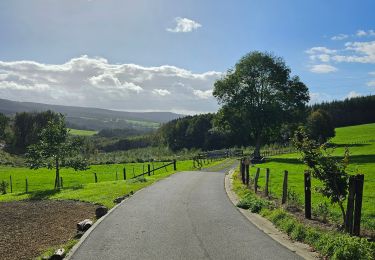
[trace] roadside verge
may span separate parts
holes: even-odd
[[[228,196],[230,200],[239,211],[252,223],[259,229],[268,235],[276,241],[298,255],[306,259],[320,259],[319,254],[312,251],[312,248],[308,245],[299,242],[293,241],[285,234],[280,231],[268,220],[259,215],[260,214],[253,213],[249,210],[241,209],[236,206],[239,201],[239,198],[232,189],[232,177],[234,173],[234,168],[225,176],[225,189]]]

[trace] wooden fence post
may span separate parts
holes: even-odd
[[[249,186],[250,180],[249,165],[245,165],[245,173],[246,185]]]
[[[345,231],[351,234],[353,229],[353,212],[354,208],[355,190],[355,176],[350,176],[349,179],[348,197],[347,204],[346,216],[345,223]]]
[[[149,163],[147,169],[148,167],[148,176],[152,175],[151,174],[151,167]]]
[[[268,188],[269,184],[269,180],[270,170],[268,167],[266,170],[266,175],[265,190],[265,196],[267,196],[268,198],[269,194]]]
[[[97,175],[94,171],[94,175],[95,183],[97,183],[98,182]]]
[[[305,196],[305,218],[310,219],[311,219],[311,175],[310,171],[306,170],[304,173],[304,178]]]
[[[174,158],[173,163],[174,171],[178,170],[177,169],[176,164],[176,160]]]
[[[11,194],[13,189],[12,186],[12,177],[10,174],[10,192]]]
[[[287,200],[288,183],[288,171],[285,170],[284,173],[283,187],[282,200],[282,204],[285,204]]]
[[[245,184],[245,170],[244,159],[242,159],[241,162],[241,166],[240,171],[241,169],[241,175],[242,183]]]
[[[355,194],[356,192],[355,199],[354,217],[353,228],[353,235],[358,236],[360,235],[360,227],[361,215],[362,203],[363,191],[364,179],[364,175],[362,174],[358,174],[356,177]]]
[[[257,168],[256,174],[254,180],[254,191],[256,194],[258,187],[258,177],[259,179],[260,168]]]
[[[60,177],[60,187],[63,188],[63,177]]]
[[[28,193],[28,181],[27,177],[25,181],[26,187],[26,193]]]
[[[123,171],[123,179],[126,180],[126,169],[124,166]]]

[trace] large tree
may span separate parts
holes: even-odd
[[[283,59],[275,56],[269,53],[264,53],[255,51],[249,53],[240,59],[233,69],[229,70],[223,78],[215,82],[213,94],[219,101],[222,106],[218,114],[219,118],[217,121],[225,128],[242,136],[243,140],[249,140],[255,144],[254,157],[260,158],[260,148],[263,143],[268,142],[273,133],[280,130],[282,123],[291,123],[300,120],[304,117],[306,103],[309,101],[309,97],[308,88],[300,81],[298,77],[290,77],[290,69],[286,65]]]
[[[83,143],[83,139],[79,137],[73,137],[69,136],[69,132],[65,124],[65,117],[61,114],[56,114],[47,124],[41,131],[39,135],[39,141],[35,144],[30,145],[28,148],[27,158],[30,168],[35,169],[45,167],[51,169],[55,169],[55,188],[59,189],[61,184],[60,181],[60,168],[65,167],[70,167],[76,170],[83,170],[87,168],[87,163],[83,158],[78,156]]]

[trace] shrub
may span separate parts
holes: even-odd
[[[297,207],[302,204],[301,203],[299,196],[294,190],[290,189],[289,189],[287,194],[288,200],[287,200],[289,205],[292,206]]]
[[[318,216],[322,217],[322,220],[325,224],[327,221],[328,217],[330,213],[329,209],[328,204],[327,202],[322,202],[317,205],[314,210]]]
[[[252,194],[247,194],[241,199],[237,205],[237,207],[239,207],[245,209],[249,209],[254,213],[259,213],[262,209],[263,208],[268,206],[269,204],[267,201],[260,199],[254,195]]]
[[[299,224],[297,224],[294,229],[291,233],[290,235],[293,240],[302,241],[305,239],[306,235],[306,229],[303,225]]]
[[[8,183],[7,182],[3,180],[0,184],[0,193],[2,194],[6,194],[7,192]]]

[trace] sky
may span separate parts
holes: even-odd
[[[53,104],[95,107],[131,111],[168,111],[186,114],[216,112],[220,106],[212,95],[214,82],[224,76],[228,69],[232,68],[241,57],[252,51],[267,51],[284,58],[293,75],[297,75],[309,87],[311,103],[342,99],[375,93],[375,1],[317,0],[234,0],[230,1],[192,0],[33,0],[1,0],[0,5],[0,98]]]

